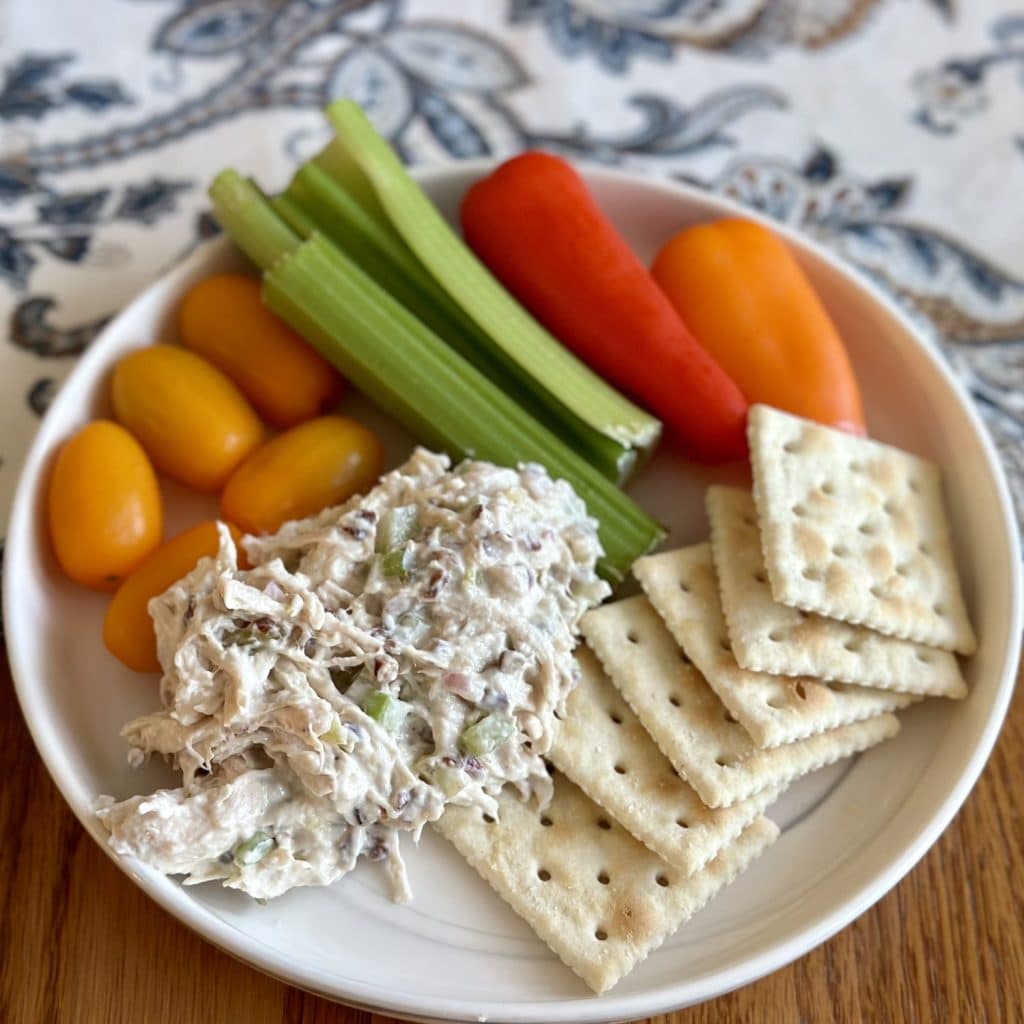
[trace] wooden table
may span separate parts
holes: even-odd
[[[389,1024],[389,1018],[344,1008],[267,978],[212,948],[149,901],[88,838],[59,796],[33,746],[14,697],[6,664],[0,655],[0,900],[0,1023],[21,1024]],[[757,1022],[923,1022],[1012,1021],[1024,1019],[1024,839],[1019,794],[1024,793],[1024,703],[1013,705],[991,761],[963,810],[932,851],[890,895],[825,945],[769,977],[714,1002],[657,1019],[662,1024]]]

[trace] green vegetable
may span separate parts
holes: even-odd
[[[387,731],[394,732],[401,726],[411,709],[410,705],[394,698],[382,691],[374,690],[363,702],[362,709],[368,716],[376,721]]]
[[[270,266],[282,255],[298,245],[299,239],[276,213],[256,186],[233,170],[227,169],[218,174],[208,189],[217,221],[249,258],[260,267]]]
[[[409,573],[407,567],[408,547],[403,547],[390,550],[381,557],[381,571],[384,576],[405,576]]]
[[[514,720],[509,715],[499,714],[490,714],[480,719],[473,725],[464,730],[460,738],[460,745],[464,752],[476,756],[482,756],[494,750],[515,733],[516,727]]]
[[[329,105],[327,115],[339,135],[337,141],[369,182],[380,205],[392,225],[431,276],[482,331],[481,349],[530,391],[538,392],[553,416],[560,420],[568,435],[578,438],[583,451],[602,450],[593,437],[594,432],[624,448],[651,449],[659,437],[660,423],[623,397],[552,337],[509,294],[456,235],[426,195],[407,174],[395,152],[376,132],[357,104],[342,100]],[[335,163],[353,186],[365,189],[333,148]]]
[[[419,529],[418,508],[414,505],[387,508],[380,514],[375,540],[375,549],[378,553],[385,552],[404,544],[412,538]]]
[[[449,295],[385,219],[378,205],[373,213],[366,208],[369,183],[352,184],[353,167],[346,163],[342,177],[360,194],[358,199],[316,163],[309,163],[296,172],[286,192],[270,202],[298,234],[307,239],[315,230],[325,235],[377,283],[526,410],[566,442],[580,449],[595,466],[612,479],[624,481],[637,463],[636,450],[598,432],[578,418],[552,396],[539,393],[536,387],[526,384],[523,372],[509,372],[507,356],[497,350],[486,331]]]
[[[262,831],[256,831],[252,836],[236,845],[233,851],[233,858],[236,865],[241,866],[247,866],[260,862],[276,845],[276,841],[273,837]]]
[[[345,732],[339,717],[335,715],[330,728],[319,736],[320,740],[326,744],[331,745],[343,745],[343,741],[346,739]]]
[[[659,542],[664,535],[659,525],[574,450],[570,449],[463,359],[325,239],[315,235],[272,266],[264,276],[264,300],[270,308],[307,339],[357,387],[405,425],[422,442],[459,458],[471,456],[511,467],[521,462],[539,462],[556,478],[565,478],[586,503],[589,513],[598,519],[605,556],[599,567],[608,578],[621,580],[634,560]]]

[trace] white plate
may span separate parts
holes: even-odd
[[[882,897],[936,840],[974,784],[996,737],[1012,691],[1020,641],[1021,599],[1020,555],[1005,480],[991,444],[963,391],[894,306],[818,248],[787,234],[847,341],[864,392],[872,434],[942,463],[966,595],[982,646],[965,667],[972,694],[964,703],[930,702],[905,713],[899,739],[797,784],[772,813],[785,833],[760,861],[609,994],[596,999],[435,834],[427,835],[418,850],[406,843],[415,902],[402,908],[389,902],[381,871],[369,864],[328,890],[298,890],[264,907],[210,885],[187,889],[137,863],[118,863],[154,900],[208,940],[264,971],[329,997],[420,1019],[557,1022],[609,1021],[645,1017],[713,997],[776,969],[826,939]],[[37,746],[65,798],[92,836],[107,849],[89,808],[99,792],[123,797],[173,780],[160,765],[131,772],[118,731],[124,720],[157,706],[156,681],[125,670],[102,649],[99,628],[107,599],[68,583],[56,569],[42,527],[46,475],[57,445],[91,417],[108,414],[105,378],[116,357],[137,346],[172,338],[175,301],[192,281],[238,263],[229,246],[217,241],[140,295],[95,341],[53,403],[27,460],[8,533],[4,601],[9,649],[18,695]],[[644,260],[673,232],[688,222],[740,212],[736,207],[689,188],[653,183],[603,169],[584,172],[599,201]],[[671,526],[673,541],[697,541],[705,536],[702,492],[713,475],[661,453],[636,483],[634,493]],[[425,188],[449,215],[462,192],[490,166],[480,162],[420,175]],[[213,511],[212,503],[166,485],[170,531]],[[348,405],[383,429],[396,459],[410,440],[357,398]]]

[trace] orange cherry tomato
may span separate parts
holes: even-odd
[[[152,620],[148,613],[148,603],[190,572],[203,557],[217,555],[219,540],[215,521],[207,521],[187,529],[153,551],[124,581],[113,596],[107,610],[103,625],[103,640],[107,650],[130,668],[140,672],[154,672],[160,669]],[[237,545],[242,537],[237,528],[229,524],[229,529]],[[239,549],[239,562],[244,565],[244,553]]]
[[[263,305],[258,281],[241,274],[220,274],[202,280],[188,290],[178,310],[179,332],[183,345],[212,362],[236,383],[262,417],[276,427],[287,428],[314,417],[338,400],[344,383],[337,371],[295,332]]]
[[[304,423],[276,437],[254,452],[229,478],[222,495],[222,509],[226,517],[251,534],[274,532],[286,521],[308,516],[366,490],[379,476],[384,458],[381,446],[371,431],[353,420],[338,416],[325,416]]]
[[[95,590],[113,590],[160,542],[163,529],[163,506],[156,475],[143,447],[124,428],[106,419],[90,423],[66,442],[58,454],[48,489],[47,518],[54,552],[61,567],[71,579]]]
[[[263,439],[263,428],[251,405],[228,377],[210,363],[182,347],[158,344],[129,353],[116,363],[111,384],[111,397],[116,418],[138,438],[158,469],[177,480],[202,491],[218,491],[234,469]]]

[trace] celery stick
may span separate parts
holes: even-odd
[[[525,385],[520,375],[513,376],[497,357],[487,335],[442,288],[403,241],[388,228],[383,230],[374,216],[363,208],[359,201],[316,164],[307,164],[295,174],[285,194],[272,202],[304,238],[315,228],[328,236],[371,277],[472,364],[559,437],[582,454],[613,481],[625,481],[636,464],[636,451],[602,434],[567,409]]]
[[[414,183],[387,142],[378,135],[360,108],[351,101],[339,100],[329,106],[326,114],[338,133],[338,140],[372,185],[377,199],[392,223],[431,274],[472,318],[485,330],[492,343],[494,353],[502,357],[507,369],[564,405],[587,424],[624,445],[650,449],[659,437],[660,423],[627,400],[550,336],[506,291],[457,236],[420,188]]]
[[[257,187],[233,170],[227,169],[218,174],[208,190],[216,220],[238,246],[260,267],[270,266],[282,255],[292,249],[299,243],[299,239],[270,207]]]
[[[264,278],[264,300],[271,309],[297,330],[360,389],[408,427],[420,440],[457,458],[472,456],[512,467],[521,462],[539,462],[556,478],[567,479],[599,522],[599,535],[606,554],[599,567],[608,578],[620,580],[635,560],[665,535],[657,523],[580,456],[542,426],[371,279],[351,259],[325,239],[316,234],[270,268]]]

